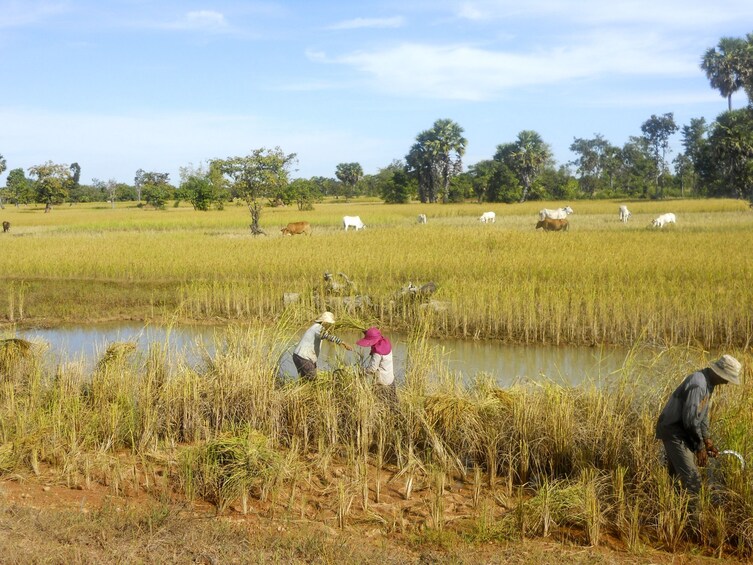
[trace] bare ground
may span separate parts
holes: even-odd
[[[547,538],[523,539],[479,534],[478,512],[471,511],[472,486],[458,482],[447,487],[443,516],[446,523],[441,532],[431,527],[430,489],[419,484],[408,500],[405,496],[405,482],[391,481],[382,485],[379,504],[374,502],[375,492],[371,489],[366,511],[361,497],[353,497],[343,528],[337,526],[338,493],[332,487],[342,475],[342,469],[332,465],[329,476],[309,476],[290,489],[264,501],[252,497],[244,516],[238,503],[219,514],[214,506],[202,501],[189,502],[171,486],[165,473],[154,475],[151,483],[137,471],[116,484],[61,477],[60,472],[42,468],[37,475],[5,477],[0,483],[0,562],[9,564],[54,563],[199,563],[215,565],[230,563],[371,563],[375,564],[430,563],[475,564],[481,563],[658,564],[717,563],[721,560],[699,554],[692,547],[674,554],[642,546],[632,553],[617,539],[605,533],[598,547],[587,547],[583,532],[560,528]],[[498,499],[490,504],[504,513],[504,504]]]

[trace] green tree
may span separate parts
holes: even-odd
[[[684,195],[686,186],[689,190],[695,190],[698,176],[696,172],[701,165],[703,149],[706,142],[706,136],[708,129],[706,122],[704,118],[693,118],[688,125],[682,126],[681,131],[683,153],[677,156],[674,161],[676,174],[678,175],[681,185],[681,194]]]
[[[522,188],[521,195],[519,201],[524,202],[528,197],[538,176],[546,166],[551,164],[552,154],[550,147],[545,143],[537,132],[530,130],[524,130],[519,133],[516,141],[511,144],[505,144],[498,146],[494,159],[507,165],[517,178]]]
[[[285,195],[285,200],[286,204],[294,202],[300,211],[309,211],[314,209],[314,203],[320,200],[322,196],[319,185],[314,180],[308,179],[296,179],[289,183]]]
[[[25,175],[23,168],[17,168],[9,171],[6,181],[6,188],[3,190],[6,200],[12,203],[17,207],[22,204],[27,204],[31,202],[33,198],[33,184]]]
[[[175,189],[169,183],[169,173],[150,171],[140,169],[136,172],[135,181],[139,202],[143,201],[157,209],[163,209],[167,200],[174,196]]]
[[[473,193],[478,203],[480,203],[485,200],[493,201],[497,201],[495,193],[491,198],[490,183],[495,172],[495,168],[500,164],[496,161],[492,160],[483,160],[473,165],[469,166],[468,171],[471,181]]]
[[[449,198],[449,190],[452,177],[460,173],[462,169],[462,157],[465,152],[467,141],[462,135],[464,130],[454,121],[447,119],[441,119],[436,121],[431,129],[419,133],[406,159],[408,170],[417,178],[419,197],[422,203],[432,203],[437,201],[440,194],[443,202],[447,202]]]
[[[213,205],[218,209],[223,209],[225,200],[229,197],[223,176],[217,167],[206,169],[199,167],[188,166],[179,168],[181,182],[176,193],[176,198],[190,202],[195,210],[206,211]]]
[[[356,187],[359,181],[363,178],[364,174],[361,164],[357,163],[341,163],[337,165],[335,174],[338,180],[342,183],[343,189],[343,195],[347,201],[350,198],[354,196]]]
[[[259,222],[262,205],[260,201],[280,193],[288,183],[290,169],[296,161],[296,154],[286,154],[277,146],[275,149],[260,148],[253,151],[250,155],[241,157],[230,157],[226,159],[216,161],[216,164],[229,180],[234,194],[247,204],[252,218],[251,230],[254,235],[262,234],[266,235],[259,226]]]
[[[666,158],[669,151],[669,139],[678,129],[673,117],[673,113],[666,113],[661,116],[652,115],[647,121],[642,124],[641,129],[648,146],[654,166],[654,180],[655,194],[657,198],[663,198],[663,188],[662,177],[667,171]]]
[[[391,164],[380,169],[377,174],[376,182],[381,197],[385,203],[392,204],[404,204],[409,202],[416,195],[417,189],[415,178],[409,174],[404,163],[399,160],[394,160]]]
[[[655,165],[649,148],[647,139],[643,137],[631,136],[620,151],[621,161],[618,177],[620,183],[626,193],[632,196],[640,195],[647,197],[649,189],[654,178]]]
[[[581,191],[590,198],[604,186],[605,174],[608,168],[608,161],[615,148],[600,134],[595,134],[593,139],[575,138],[569,149],[578,157],[569,163],[576,167],[576,173],[578,177]]]
[[[68,195],[68,188],[70,185],[72,174],[68,165],[62,164],[56,164],[49,161],[41,165],[32,166],[28,169],[31,176],[36,177],[34,180],[35,194],[35,198],[37,202],[45,204],[45,213],[51,212],[53,204],[59,204],[65,201]]]
[[[744,53],[747,47],[746,41],[738,38],[724,37],[719,41],[717,48],[709,48],[705,53],[702,59],[701,66],[710,82],[711,86],[719,91],[722,96],[728,99],[728,110],[732,110],[731,101],[732,94],[740,89],[744,83],[743,77],[745,73],[744,66]]]
[[[753,107],[747,107],[742,109],[726,112],[717,117],[716,121],[711,127],[707,143],[704,149],[699,173],[707,185],[708,193],[714,196],[733,196],[753,202]]]

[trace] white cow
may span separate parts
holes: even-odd
[[[626,205],[620,205],[619,208],[619,216],[620,220],[624,223],[627,223],[632,214],[628,209]]]
[[[421,224],[427,224],[427,216],[424,214],[419,214],[417,218],[418,223]]]
[[[566,219],[567,215],[574,213],[570,206],[566,206],[558,209],[543,209],[539,211],[539,219],[543,220],[547,218],[556,219]]]
[[[343,225],[346,232],[350,226],[357,230],[364,229],[366,226],[362,221],[359,216],[343,216]]]
[[[652,221],[652,226],[656,227],[661,228],[666,224],[671,223],[676,223],[676,217],[674,213],[666,213],[659,216]]]
[[[495,212],[491,211],[487,212],[485,212],[479,217],[479,221],[483,223],[495,223],[496,221],[496,216]]]

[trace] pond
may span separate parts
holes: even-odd
[[[451,339],[431,339],[429,343],[438,364],[468,380],[481,372],[491,374],[501,386],[508,386],[521,379],[550,380],[568,385],[575,385],[587,380],[601,380],[621,369],[629,352],[626,348],[614,347],[548,346],[544,345],[511,345],[498,342]],[[58,327],[53,329],[38,329],[20,330],[14,334],[0,334],[0,337],[18,337],[48,345],[47,355],[53,363],[82,361],[90,367],[102,355],[111,342],[135,341],[143,352],[152,344],[168,342],[171,349],[184,357],[188,363],[199,362],[201,347],[212,353],[216,343],[221,343],[224,327],[210,326],[178,326],[168,327],[134,324],[110,324],[104,325]],[[348,363],[357,363],[359,353],[366,353],[367,349],[356,346],[354,353],[348,353],[342,348],[324,341],[319,366],[325,370],[337,355]],[[393,344],[396,375],[399,381],[404,375],[407,361],[407,335],[389,335]],[[299,334],[291,337],[291,344],[280,360],[281,374],[296,375],[291,354],[294,344],[305,328],[301,328]],[[362,336],[356,333],[341,332],[337,334],[351,345]]]

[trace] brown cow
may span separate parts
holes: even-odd
[[[567,231],[569,228],[569,224],[567,219],[559,219],[545,218],[545,219],[538,221],[536,225],[536,229],[542,228],[545,231]]]
[[[2,224],[3,231],[4,233],[9,231],[11,226],[9,221],[3,221]]]
[[[282,235],[291,235],[302,234],[311,235],[311,228],[310,223],[305,221],[297,222],[290,223],[285,227],[281,229]]]

